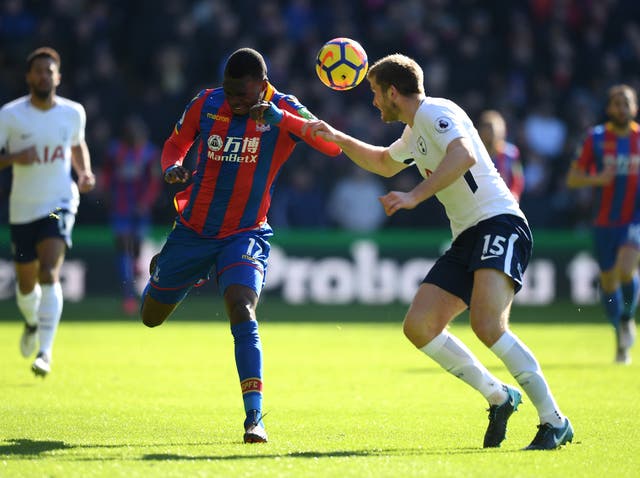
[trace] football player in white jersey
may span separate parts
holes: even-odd
[[[60,57],[56,51],[46,46],[35,50],[28,56],[26,78],[29,94],[8,103],[0,109],[0,169],[12,166],[13,176],[9,212],[13,259],[15,264],[17,305],[25,320],[25,326],[20,342],[21,353],[28,359],[35,351],[39,342],[38,352],[31,370],[38,376],[44,377],[50,372],[53,342],[62,312],[63,299],[59,276],[67,248],[71,246],[71,234],[79,201],[79,192],[88,192],[96,185],[84,136],[86,117],[84,109],[80,104],[55,95],[60,81]],[[72,166],[77,176],[77,186],[71,175]]]
[[[509,330],[509,316],[514,294],[522,287],[522,277],[532,251],[532,237],[524,215],[494,166],[471,120],[459,106],[447,99],[427,97],[424,90],[422,69],[415,61],[403,55],[395,54],[381,59],[372,66],[367,75],[374,96],[373,103],[380,111],[382,120],[386,122],[400,121],[406,125],[402,136],[388,147],[373,146],[351,137],[321,121],[310,122],[307,132],[336,143],[352,161],[369,171],[389,177],[414,164],[425,179],[409,192],[393,191],[379,198],[388,216],[402,209],[411,209],[434,195],[444,206],[452,228],[453,243],[428,273],[418,290],[404,320],[404,333],[416,347],[452,374],[480,392],[489,402],[489,425],[484,437],[484,447],[499,447],[505,436],[508,419],[521,402],[521,394],[515,387],[504,384],[487,370],[464,344],[447,330],[448,323],[469,307],[471,326],[475,334],[502,361],[536,407],[540,420],[537,433],[527,449],[553,449],[573,440],[573,430],[569,421],[561,412],[533,354],[519,338]]]

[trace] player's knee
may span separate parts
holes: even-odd
[[[237,301],[231,304],[229,308],[229,318],[232,324],[244,322],[252,320],[256,320],[255,308],[251,302],[242,300],[243,301]]]
[[[407,339],[418,348],[425,345],[442,332],[442,328],[434,327],[433,323],[426,318],[413,315],[409,313],[405,316],[403,324],[403,332]]]
[[[163,320],[158,320],[154,318],[150,318],[142,316],[142,323],[146,326],[150,328],[156,327],[160,325],[165,321]]]
[[[472,317],[470,320],[471,327],[474,333],[485,345],[490,346],[494,344],[500,337],[504,331],[500,326],[498,321],[484,319],[476,317]]]
[[[160,325],[164,322],[165,318],[157,315],[159,314],[154,314],[146,311],[144,305],[143,306],[140,314],[141,316],[142,323],[146,326],[150,328],[156,327]]]
[[[145,293],[140,312],[142,323],[149,328],[160,326],[168,317],[177,305],[169,304],[161,304],[146,294]]]

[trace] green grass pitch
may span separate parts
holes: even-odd
[[[243,413],[230,333],[218,302],[198,308],[196,299],[163,326],[152,330],[118,314],[116,301],[67,306],[57,339],[52,374],[44,380],[34,378],[17,348],[21,325],[18,320],[0,322],[0,477],[420,477],[636,477],[640,464],[640,388],[637,349],[634,363],[626,367],[613,364],[613,332],[605,323],[589,319],[600,315],[597,305],[582,311],[567,305],[533,309],[514,307],[512,329],[534,350],[564,412],[570,416],[575,429],[574,443],[553,452],[521,452],[536,433],[537,416],[528,398],[511,420],[506,440],[500,449],[482,450],[482,439],[488,419],[483,398],[412,347],[402,335],[400,324],[404,307],[289,307],[265,302],[262,313],[261,332],[265,354],[265,422],[271,439],[268,444],[242,445]],[[514,383],[497,359],[479,343],[462,318],[451,328],[499,378]],[[549,317],[566,318],[570,312],[589,320],[552,323]],[[2,305],[3,318],[16,311],[7,300]],[[544,318],[545,322],[518,321],[517,317]],[[186,320],[205,317],[207,309],[213,320]],[[83,315],[106,320],[81,321]]]

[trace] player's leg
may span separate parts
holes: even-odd
[[[63,304],[63,295],[60,280],[60,272],[64,259],[67,247],[65,240],[59,237],[49,237],[38,242],[37,249],[39,261],[39,280],[41,287],[41,299],[38,314],[38,330],[39,346],[38,355],[33,365],[32,369],[36,375],[44,376],[49,373],[54,341],[62,314]]]
[[[404,320],[404,333],[414,345],[438,363],[446,370],[463,380],[477,390],[492,404],[503,402],[508,398],[502,383],[485,368],[464,344],[446,330],[446,325],[468,307],[473,285],[473,276],[468,269],[468,263],[472,254],[476,236],[475,227],[462,233],[431,269],[423,281]]]
[[[466,304],[458,297],[431,283],[423,283],[417,292],[404,320],[403,329],[406,336],[417,348],[435,361],[450,373],[463,381],[477,390],[491,403],[498,403],[504,401],[507,397],[501,382],[484,367],[475,356],[459,339],[448,332],[446,328],[449,322],[467,308]]]
[[[38,314],[42,293],[41,287],[37,280],[38,274],[38,260],[25,263],[15,263],[16,279],[16,302],[25,322],[20,341],[20,346],[21,354],[26,358],[31,356],[35,351],[37,344]]]
[[[114,235],[114,242],[116,254],[116,267],[120,285],[122,289],[122,307],[124,312],[129,315],[135,314],[138,308],[138,302],[136,299],[134,265],[133,251],[134,231],[135,225],[134,218],[129,215],[121,214],[114,214],[111,219],[111,224]]]
[[[473,276],[468,270],[468,264],[475,240],[476,234],[474,229],[464,232],[455,240],[448,251],[440,258],[429,272],[418,292],[405,318],[404,329],[406,335],[416,347],[439,364],[446,370],[480,392],[488,402],[491,410],[501,404],[507,403],[511,404],[509,409],[501,408],[503,420],[497,432],[485,435],[484,446],[499,446],[506,434],[506,420],[519,404],[520,396],[518,391],[505,385],[488,371],[462,342],[447,331],[446,325],[468,307],[473,285]]]
[[[640,261],[640,250],[634,242],[621,247],[618,252],[616,263],[616,268],[619,272],[620,281],[623,306],[617,333],[618,342],[617,361],[628,365],[631,361],[630,348],[635,344],[636,332],[635,316],[638,305],[638,297],[640,281],[638,275],[638,264]]]
[[[227,315],[230,321],[231,330],[234,340],[234,353],[246,417],[244,423],[245,432],[243,439],[245,443],[253,443],[266,442],[268,438],[264,428],[262,407],[263,359],[262,347],[256,316],[256,309],[260,292],[264,284],[265,274],[270,247],[266,239],[269,235],[258,232],[251,232],[237,235],[226,241],[216,263],[219,288],[223,293]]]
[[[150,277],[141,297],[141,306],[140,313],[143,324],[149,327],[155,327],[161,325],[173,312],[195,284],[202,278],[207,278],[213,259],[213,250],[216,241],[203,238],[187,228],[178,225],[171,231],[160,253],[154,256],[150,265]]]
[[[506,433],[506,424],[509,417],[517,408],[520,402],[520,393],[515,389],[505,385],[491,373],[459,339],[448,332],[445,328],[449,321],[467,308],[466,303],[456,296],[431,283],[422,284],[405,319],[404,332],[416,347],[453,375],[459,378],[482,394],[490,405],[490,411],[499,410],[499,422],[490,419],[490,427],[484,437],[484,447],[497,447],[504,440]],[[434,280],[434,275],[430,272],[431,280]]]
[[[620,288],[620,278],[618,269],[616,267],[616,257],[622,238],[623,232],[621,228],[615,228],[595,227],[593,235],[594,241],[594,251],[601,272],[599,277],[600,293],[600,299],[608,320],[617,332],[618,327],[623,310],[623,299],[622,292]]]
[[[524,390],[538,412],[541,427],[548,426],[552,428],[544,431],[562,439],[552,449],[571,440],[573,433],[567,418],[562,414],[552,394],[536,358],[526,345],[508,328],[509,313],[514,295],[512,279],[500,271],[493,269],[480,269],[475,272],[474,290],[472,295],[470,320],[473,330],[482,342],[489,347],[503,362],[512,375]],[[545,438],[540,445],[544,448],[550,446],[549,438]]]
[[[615,329],[618,327],[623,310],[623,298],[618,271],[614,266],[610,268],[601,270],[599,277],[600,291],[600,299],[608,320]]]
[[[244,442],[267,442],[267,437],[262,419],[262,396],[263,360],[262,347],[255,313],[258,297],[254,290],[245,286],[235,284],[227,287],[224,293],[225,306],[230,321],[234,344],[234,355],[242,393],[243,403],[246,415],[244,425],[245,429]]]
[[[38,310],[40,305],[41,295],[41,289],[38,279],[39,264],[37,258],[35,235],[36,223],[31,223],[23,225],[10,225],[13,258],[16,276],[16,302],[24,321],[24,326],[20,341],[21,354],[26,358],[31,356],[35,351],[37,343]]]
[[[514,295],[522,287],[522,276],[527,267],[532,251],[531,231],[525,221],[515,216],[501,215],[481,222],[478,226],[478,239],[469,268],[474,271],[474,282],[470,305],[470,320],[472,328],[481,341],[498,356],[529,397],[536,408],[540,419],[539,433],[531,444],[532,448],[554,448],[572,440],[573,434],[569,420],[562,415],[558,407],[534,355],[518,337],[509,330],[508,321]],[[490,426],[501,430],[505,406],[508,413],[510,407],[508,403],[498,407],[494,415],[490,412]]]
[[[130,233],[121,232],[117,234],[115,239],[116,249],[116,258],[117,270],[120,281],[120,285],[122,289],[123,307],[124,312],[128,314],[134,313],[137,308],[136,294],[134,287],[134,266],[132,250],[132,245],[133,239]],[[133,311],[130,304],[134,304]]]
[[[175,311],[179,304],[179,302],[173,303],[164,303],[157,300],[149,293],[150,288],[148,284],[142,295],[141,318],[144,325],[151,328],[159,326]]]

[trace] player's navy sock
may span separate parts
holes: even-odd
[[[601,301],[605,310],[608,319],[615,329],[618,326],[623,307],[623,301],[621,289],[619,287],[617,290],[611,293],[607,293],[601,289]]]
[[[234,338],[235,350],[235,358],[242,391],[245,411],[247,413],[253,410],[257,411],[259,418],[262,408],[262,351],[260,338],[258,332],[258,323],[253,320],[233,325],[230,327]]]
[[[640,283],[638,276],[633,276],[632,280],[626,283],[622,283],[621,286],[622,295],[624,302],[623,312],[622,315],[627,320],[634,318],[635,316],[638,304],[638,295]]]
[[[124,253],[120,253],[117,258],[117,262],[118,272],[121,282],[121,286],[126,297],[131,297],[135,296],[133,289],[133,283],[134,279],[133,272],[133,264],[132,257],[128,254]]]

